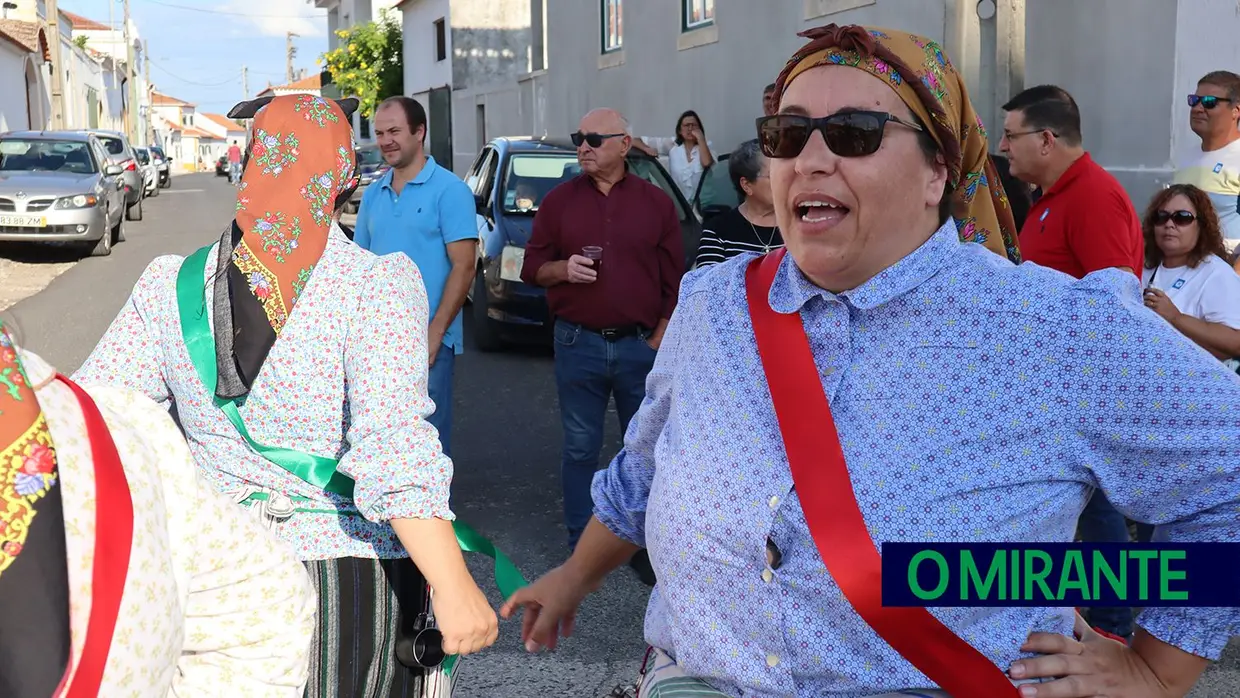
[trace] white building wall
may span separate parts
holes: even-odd
[[[429,89],[452,85],[452,59],[453,53],[450,8],[450,0],[412,0],[402,6],[404,82],[405,93],[414,96],[424,103],[425,94]],[[436,31],[434,22],[441,18],[445,20],[446,46],[446,59],[438,62],[436,54]]]
[[[30,127],[27,110],[28,101],[26,80],[27,76],[27,53],[5,39],[0,39],[0,132],[8,130],[24,130]]]

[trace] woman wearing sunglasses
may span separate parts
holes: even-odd
[[[1193,185],[1175,184],[1155,194],[1142,220],[1146,262],[1143,274],[1144,303],[1187,337],[1219,359],[1235,366],[1240,355],[1240,277],[1224,259],[1226,254],[1219,222],[1207,194]]]
[[[1233,540],[1240,536],[1238,428],[1180,418],[1177,402],[1156,397],[1174,390],[1207,393],[1216,407],[1240,410],[1240,382],[1135,301],[1133,275],[1103,270],[1081,281],[1035,265],[1019,265],[1010,211],[987,154],[987,140],[957,71],[934,41],[895,30],[831,25],[804,33],[812,41],[793,56],[777,79],[778,114],[758,120],[758,135],[769,164],[775,215],[787,248],[764,255],[747,254],[688,274],[621,454],[593,480],[594,516],[569,561],[508,599],[502,614],[525,608],[523,638],[530,649],[552,645],[574,626],[577,604],[640,547],[646,547],[658,579],[646,616],[642,696],[951,696],[955,698],[1183,696],[1226,644],[1240,613],[1225,609],[1146,608],[1132,648],[1092,632],[1070,608],[995,607],[905,608],[883,605],[880,545],[887,542],[1072,542],[1084,502],[1099,488],[1134,519],[1161,524],[1172,540]],[[1133,378],[1121,380],[1105,358],[1122,350]],[[1155,467],[1175,475],[1145,477]]]

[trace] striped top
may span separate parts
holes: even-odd
[[[1212,151],[1196,152],[1182,162],[1174,177],[1174,182],[1194,185],[1207,192],[1218,214],[1224,237],[1230,241],[1240,240],[1240,140],[1236,140],[1223,147]]]
[[[782,237],[777,228],[753,225],[737,208],[733,208],[708,220],[704,224],[695,264],[699,268],[722,262],[743,253],[764,253],[784,246]]]

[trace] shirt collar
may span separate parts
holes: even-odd
[[[788,314],[797,312],[814,297],[829,299],[841,299],[861,310],[871,309],[890,301],[916,288],[936,274],[958,254],[961,244],[955,221],[949,218],[923,245],[856,288],[839,294],[832,293],[813,284],[796,265],[791,254],[785,255],[769,293],[768,302],[776,312]]]
[[[434,170],[438,167],[432,155],[427,155],[426,162],[416,177],[406,184],[424,184],[434,175]],[[381,188],[385,188],[389,190],[393,190],[392,184],[394,176],[394,169],[389,169],[377,182]]]

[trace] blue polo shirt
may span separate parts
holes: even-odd
[[[446,249],[448,243],[477,238],[475,199],[469,187],[452,172],[437,165],[430,156],[415,180],[408,182],[399,193],[392,188],[393,171],[388,172],[364,191],[357,219],[354,238],[356,244],[381,256],[398,252],[408,256],[418,268],[424,280],[432,319],[441,301],[451,265]],[[458,313],[445,333],[444,344],[459,354],[463,351],[462,314]]]

